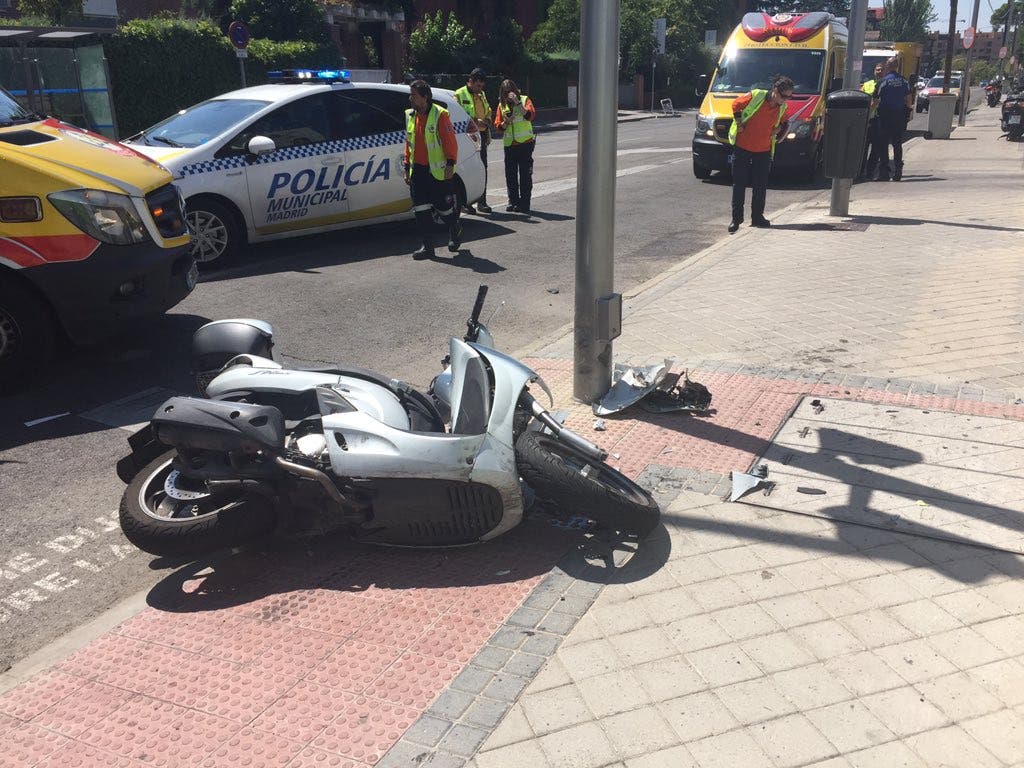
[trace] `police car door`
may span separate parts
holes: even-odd
[[[283,104],[251,125],[242,134],[245,142],[258,134],[274,140],[276,149],[255,159],[247,168],[247,180],[254,229],[257,235],[273,235],[291,231],[328,226],[346,218],[350,206],[343,183],[345,154],[341,145],[332,134],[327,107],[328,92],[320,92]]]
[[[409,108],[408,91],[357,87],[334,92],[336,102],[332,107],[338,111],[346,154],[344,182],[350,201],[350,215],[352,219],[369,219],[405,213],[412,208],[408,188],[402,176],[405,139],[405,109]]]

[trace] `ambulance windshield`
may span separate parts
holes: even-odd
[[[21,107],[9,93],[0,88],[0,126],[13,124],[18,121],[25,120],[31,117],[31,113]]]
[[[711,91],[715,93],[744,93],[753,89],[770,89],[772,78],[777,75],[787,75],[793,80],[796,94],[816,94],[820,92],[825,51],[802,49],[739,49],[723,57],[716,71]]]
[[[255,100],[231,99],[217,99],[204,102],[176,114],[139,134],[131,139],[151,145],[161,145],[177,147],[196,147],[228,131],[236,130],[238,123],[244,121],[266,106],[270,102]]]

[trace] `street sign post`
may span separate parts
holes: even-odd
[[[980,0],[975,0],[972,15],[970,26],[965,29],[962,36],[963,45],[967,52],[965,66],[961,81],[959,100],[958,126],[964,126],[966,122],[966,117],[969,106],[969,90],[972,79],[973,45],[976,39],[976,28],[980,7]]]
[[[239,61],[242,88],[246,87],[246,77],[244,61],[248,56],[246,50],[251,38],[250,32],[248,27],[244,22],[236,20],[231,23],[228,28],[228,37],[236,51],[236,55]]]

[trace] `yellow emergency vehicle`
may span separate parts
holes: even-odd
[[[23,109],[10,94],[0,88],[0,384],[16,383],[28,369],[49,357],[61,336],[77,343],[94,342],[119,327],[163,312],[184,298],[195,285],[196,274],[180,195],[167,169],[122,144],[51,118],[44,119]]]
[[[819,11],[803,14],[771,14],[760,12],[747,13],[728,39],[699,110],[692,144],[694,176],[705,179],[714,171],[729,171],[733,151],[727,137],[733,120],[732,103],[735,98],[753,89],[770,89],[772,77],[785,74],[794,81],[794,93],[787,104],[788,132],[776,148],[772,169],[786,175],[813,178],[820,168],[824,125],[825,96],[842,85],[848,34],[846,26],[829,13]]]

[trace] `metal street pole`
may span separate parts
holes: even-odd
[[[843,81],[843,89],[854,90],[859,89],[862,66],[867,8],[867,0],[852,0],[848,23],[848,42]],[[845,178],[834,178],[832,184],[829,216],[848,216],[850,197],[853,180]]]
[[[947,47],[944,66],[943,88],[942,93],[948,95],[950,82],[952,66],[953,51],[955,43],[955,30],[957,11],[957,0],[951,0],[949,25],[947,37]]]
[[[960,105],[958,121],[958,126],[962,127],[965,126],[966,116],[968,105],[968,92],[971,82],[971,70],[974,47],[974,43],[967,50],[965,69],[961,80],[960,99]],[[980,0],[975,0],[972,14],[971,27],[976,32],[979,12]]]
[[[614,240],[620,0],[589,0],[581,4],[581,34],[579,106],[574,343],[574,398],[588,404],[602,397],[611,387],[612,357],[612,339],[619,335],[621,324],[621,296],[613,293]]]

